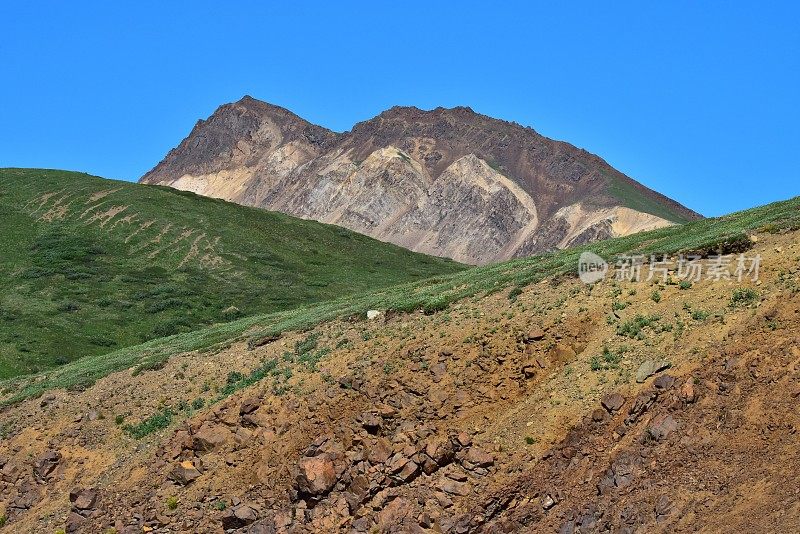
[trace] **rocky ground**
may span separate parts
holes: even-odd
[[[700,281],[692,285],[604,281],[589,288],[573,278],[544,281],[509,299],[508,291],[461,302],[440,313],[355,318],[323,325],[312,331],[288,333],[256,348],[239,341],[211,352],[174,356],[162,369],[120,372],[81,392],[55,391],[0,412],[0,510],[7,530],[15,532],[334,532],[800,532],[800,440],[800,344],[799,245],[797,232],[781,235],[759,234],[755,251],[762,255],[761,283]],[[732,298],[738,288],[749,288],[748,298]],[[160,414],[170,420],[163,425],[150,417]]]

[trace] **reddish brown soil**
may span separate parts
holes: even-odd
[[[800,388],[800,296],[798,292],[798,234],[758,236],[763,266],[758,303],[732,308],[730,299],[737,282],[701,282],[686,290],[664,285],[658,304],[651,299],[653,284],[602,282],[590,290],[575,280],[549,281],[529,287],[513,303],[503,294],[460,302],[446,312],[323,324],[313,332],[293,333],[251,351],[241,342],[217,353],[193,353],[172,358],[163,369],[134,375],[129,371],[115,373],[83,392],[59,391],[3,410],[0,423],[8,434],[0,443],[0,514],[6,514],[8,532],[115,532],[221,532],[226,528],[249,532],[800,532],[800,443],[798,439]],[[170,427],[137,440],[125,433],[114,417],[134,423],[178,402],[217,398],[229,371],[247,372],[271,357],[280,362],[275,374],[217,403],[179,415]],[[320,334],[319,346],[331,349],[314,370],[283,357],[311,333]],[[640,313],[661,316],[638,340],[616,334],[617,326]],[[634,377],[643,360],[666,358],[672,366],[639,384]],[[621,357],[615,364],[602,359],[603,346]],[[613,322],[612,301],[629,303]],[[691,318],[691,309],[710,312],[705,320]]]

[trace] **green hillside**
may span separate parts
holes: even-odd
[[[0,347],[0,378],[39,371],[83,357],[102,354],[154,339],[241,317],[280,311],[306,304],[461,270],[465,267],[448,260],[424,256],[339,228],[161,187],[113,181],[75,172],[29,169],[0,169]]]
[[[54,388],[83,388],[109,373],[133,367],[140,370],[158,368],[163,361],[173,355],[198,350],[214,350],[236,340],[248,340],[255,346],[286,331],[299,331],[309,329],[320,323],[342,317],[362,315],[369,309],[392,310],[403,312],[422,310],[429,314],[446,309],[453,303],[464,298],[478,298],[502,291],[511,299],[528,285],[550,277],[577,276],[578,259],[582,251],[590,250],[613,262],[616,256],[629,253],[648,254],[685,252],[695,254],[733,253],[749,246],[749,234],[753,232],[781,232],[800,228],[800,197],[717,218],[704,219],[686,224],[604,241],[548,254],[470,269],[464,271],[336,299],[280,312],[249,317],[121,349],[100,357],[89,357],[64,366],[45,375],[33,375],[0,382],[0,405],[14,403]]]
[[[648,213],[679,224],[687,223],[695,219],[690,217],[677,206],[667,203],[647,193],[645,189],[637,186],[636,184],[630,181],[625,181],[617,177],[607,176],[609,183],[609,193],[621,201],[624,206],[644,213]]]

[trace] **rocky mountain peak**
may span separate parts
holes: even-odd
[[[310,123],[288,110],[245,95],[240,101],[222,106],[207,120],[198,123],[190,135],[142,180],[339,225],[418,251],[477,264],[540,252],[615,235],[619,227],[637,231],[696,219],[700,215],[632,180],[595,155],[567,143],[545,138],[530,128],[477,113],[467,106],[426,110],[411,106],[395,106],[341,134]],[[635,224],[616,224],[621,216]],[[464,165],[464,161],[477,161],[481,164]]]

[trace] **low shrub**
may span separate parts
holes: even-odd
[[[135,425],[124,425],[123,430],[135,439],[140,439],[158,430],[164,429],[171,424],[174,414],[170,408],[166,407],[162,411],[151,416]]]
[[[736,288],[731,297],[730,303],[732,307],[748,306],[754,303],[759,299],[759,295],[757,291],[751,288]]]

